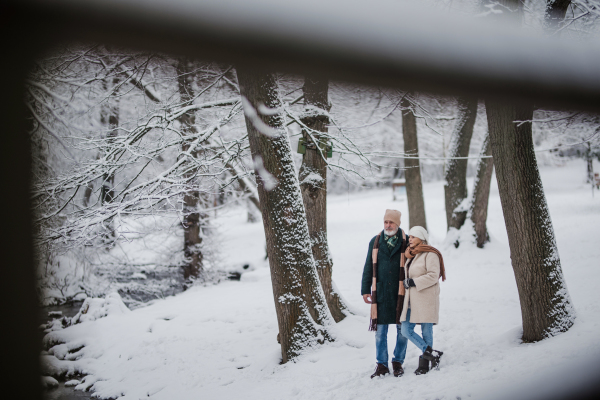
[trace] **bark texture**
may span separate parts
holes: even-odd
[[[486,105],[490,140],[504,217],[508,235],[512,263],[519,294],[523,324],[523,342],[538,341],[568,330],[573,324],[575,315],[563,276],[552,224],[536,161],[533,144],[531,123],[517,123],[513,121],[524,121],[533,119],[533,105],[487,99]]]
[[[330,312],[337,323],[346,317],[345,311],[347,308],[332,282],[332,270],[333,264],[329,250],[327,236],[327,172],[326,153],[319,148],[319,143],[322,139],[322,133],[327,133],[330,120],[321,110],[329,112],[331,106],[328,99],[328,80],[323,78],[306,76],[303,88],[305,111],[304,116],[301,121],[306,126],[302,132],[307,148],[303,158],[299,173],[300,186],[308,224],[313,256],[323,291],[325,295]]]
[[[203,213],[199,212],[200,195],[198,190],[192,189],[186,192],[183,201],[183,209],[184,249],[185,263],[183,267],[184,278],[186,279],[199,276],[203,268],[203,255],[201,250],[202,236],[202,225],[207,216]],[[193,84],[194,78],[192,61],[182,57],[178,62],[177,69],[178,88],[180,96],[181,105],[187,105],[192,103],[194,97]],[[186,111],[179,118],[181,133],[185,136],[189,136],[190,140],[185,142],[181,148],[184,152],[189,150],[189,144],[196,136],[198,132],[196,126],[196,119],[194,111]],[[195,171],[190,171],[187,177],[190,179]],[[192,155],[197,156],[196,152],[192,151]]]
[[[595,182],[594,171],[593,166],[594,154],[591,147],[591,145],[588,141],[584,156],[586,163],[587,178],[586,181],[588,183],[593,183]]]
[[[548,33],[553,33],[557,31],[560,27],[562,22],[563,22],[568,8],[571,3],[571,0],[547,0],[547,4],[545,16],[544,20],[545,24],[545,28]]]
[[[445,170],[445,184],[444,188],[447,226],[448,231],[452,228],[459,229],[462,227],[466,219],[468,207],[459,207],[467,197],[468,193],[466,180],[468,161],[467,159],[452,159],[458,157],[468,157],[471,140],[473,133],[473,129],[477,114],[477,107],[478,103],[477,98],[458,98],[458,117],[451,141],[449,154],[450,160],[447,162]]]
[[[409,215],[409,229],[414,226],[421,226],[427,229],[424,201],[420,168],[420,163],[419,158],[405,158],[405,169],[406,187]],[[418,145],[416,118],[412,111],[410,101],[405,98],[401,101],[402,113],[402,128],[405,154],[414,157],[419,157]]]
[[[275,110],[282,106],[275,74],[243,68],[237,68],[238,80],[243,101],[251,153],[255,163],[259,200],[265,232],[275,305],[278,321],[283,363],[293,359],[301,353],[304,348],[332,339],[328,332],[328,327],[333,321],[316,270],[312,252],[307,221],[301,193],[293,162],[290,143],[285,130],[284,119],[280,112],[259,113],[262,105]]]
[[[469,212],[471,221],[474,228],[476,243],[479,248],[483,248],[485,243],[489,242],[489,236],[486,222],[488,209],[490,188],[493,169],[493,158],[484,156],[491,156],[491,149],[489,135],[486,135],[481,151],[477,169],[472,199]]]

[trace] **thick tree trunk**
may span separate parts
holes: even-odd
[[[312,246],[312,252],[319,277],[331,314],[337,323],[346,317],[345,311],[347,308],[332,282],[332,271],[333,263],[329,252],[327,236],[327,164],[325,160],[326,153],[320,150],[319,145],[321,138],[321,133],[328,133],[329,118],[321,114],[320,110],[329,111],[331,107],[328,98],[328,80],[307,76],[303,88],[305,111],[305,116],[301,120],[309,128],[310,134],[303,128],[303,136],[307,145],[299,173],[300,186],[307,219],[309,233]]]
[[[284,119],[280,112],[260,114],[261,104],[274,110],[282,107],[275,74],[242,68],[237,68],[238,80],[243,101],[250,147],[256,170],[259,198],[265,232],[279,331],[283,363],[293,359],[306,347],[331,339],[327,326],[333,323],[314,263],[305,211],[292,157],[290,143],[285,130]]]
[[[458,118],[451,141],[449,154],[450,160],[446,163],[445,174],[445,184],[444,188],[447,225],[449,231],[451,228],[460,229],[465,221],[468,209],[460,206],[467,197],[468,193],[466,179],[468,159],[451,159],[458,157],[468,157],[474,124],[476,119],[478,102],[476,98],[458,98]]]
[[[118,136],[119,118],[119,99],[113,88],[119,83],[118,77],[111,80],[104,80],[103,85],[106,92],[112,92],[101,106],[100,115],[100,121],[102,125],[106,127],[106,134],[108,142],[112,141]],[[101,188],[100,199],[102,205],[111,204],[115,197],[115,186],[114,188],[115,177],[114,172],[110,171],[103,175]],[[108,246],[112,246],[115,236],[115,232],[112,218],[103,223],[104,229],[104,241]],[[88,189],[87,187],[84,196],[88,195]],[[91,193],[91,188],[89,191]]]
[[[421,226],[427,229],[424,201],[419,159],[415,158],[406,158],[404,161],[405,168],[406,188],[409,213],[409,228],[416,226]],[[402,126],[405,154],[415,157],[419,156],[416,119],[412,111],[411,104],[405,97],[401,102],[402,112]]]
[[[476,243],[479,248],[483,248],[485,243],[489,242],[489,236],[486,225],[491,181],[493,170],[493,158],[485,156],[491,156],[491,149],[489,135],[486,135],[481,151],[477,169],[471,204],[469,212],[471,221],[474,227]]]
[[[519,104],[487,99],[486,104],[490,140],[504,217],[508,234],[512,263],[520,299],[523,325],[523,342],[538,341],[568,330],[573,324],[575,315],[563,276],[553,229],[536,161],[533,144],[531,123],[518,124],[513,121],[533,120],[533,108],[531,104]]]
[[[545,30],[549,33],[553,33],[557,31],[560,27],[562,22],[563,22],[568,8],[571,3],[571,0],[547,0],[547,4],[545,16],[544,20],[545,24]]]
[[[184,277],[186,279],[199,276],[203,268],[203,254],[200,247],[202,242],[202,227],[207,217],[204,213],[199,213],[199,207],[200,195],[198,190],[191,189],[186,192],[183,201],[183,213],[184,249],[185,263],[183,267]],[[194,76],[191,61],[185,58],[181,58],[178,62],[177,67],[177,76],[181,105],[189,105],[193,101],[194,95],[192,84],[193,84]],[[186,151],[189,149],[189,143],[197,134],[196,121],[194,111],[189,111],[184,113],[179,117],[180,127],[182,134],[191,137],[189,141],[184,142],[181,150]],[[192,170],[189,175],[193,174]]]

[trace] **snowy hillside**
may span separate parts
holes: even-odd
[[[250,263],[255,269],[243,274],[240,282],[227,281],[214,286],[196,286],[176,296],[153,302],[146,307],[128,311],[117,305],[106,307],[109,315],[49,333],[44,340],[48,352],[42,357],[46,374],[87,374],[76,388],[93,390],[100,398],[140,399],[228,399],[241,396],[245,399],[437,399],[485,398],[527,382],[531,385],[549,374],[560,372],[562,385],[576,378],[577,372],[569,367],[600,353],[596,340],[600,319],[597,284],[600,280],[599,258],[600,192],[593,199],[590,187],[584,184],[585,163],[577,159],[561,167],[545,167],[541,171],[566,281],[577,312],[576,323],[568,332],[536,344],[520,344],[521,315],[498,192],[493,178],[488,221],[491,242],[482,250],[465,243],[458,248],[444,244],[446,225],[442,182],[425,183],[424,191],[428,225],[432,244],[443,252],[448,280],[441,284],[440,324],[434,328],[434,348],[444,351],[440,370],[423,376],[415,376],[419,351],[409,342],[404,376],[369,379],[375,364],[374,333],[367,331],[369,309],[360,296],[360,282],[369,240],[381,230],[385,208],[397,208],[403,213],[401,228],[407,229],[407,202],[392,201],[391,189],[332,196],[328,200],[328,233],[334,265],[333,278],[339,290],[356,313],[334,327],[335,342],[308,351],[294,363],[279,365],[281,354],[276,338],[278,331],[268,265],[264,259],[265,241],[261,223],[247,224],[245,209],[232,210],[216,218],[225,264]]]

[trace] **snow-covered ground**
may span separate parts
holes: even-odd
[[[536,344],[520,344],[521,318],[517,290],[511,266],[507,238],[494,177],[489,208],[488,226],[492,240],[483,250],[466,244],[456,248],[444,244],[446,229],[442,181],[424,184],[424,192],[431,243],[443,251],[448,279],[441,286],[440,324],[434,328],[434,348],[444,351],[440,370],[416,377],[412,372],[417,366],[418,350],[409,342],[404,377],[369,378],[375,363],[374,334],[368,331],[368,306],[361,301],[360,281],[369,241],[381,228],[385,208],[396,208],[402,212],[402,227],[408,226],[407,202],[393,202],[391,189],[330,197],[328,218],[329,240],[334,263],[334,282],[356,313],[332,328],[336,341],[308,351],[294,363],[280,364],[280,348],[275,338],[278,332],[268,266],[264,259],[265,241],[261,223],[248,224],[244,210],[233,210],[218,217],[224,260],[227,264],[251,263],[256,269],[243,275],[240,282],[229,281],[210,286],[195,286],[185,292],[132,311],[125,311],[115,304],[108,316],[52,332],[44,339],[48,345],[59,344],[42,357],[48,368],[83,372],[87,376],[78,389],[91,388],[100,398],[124,396],[121,399],[227,399],[241,396],[245,399],[416,399],[445,399],[486,398],[527,383],[530,390],[541,379],[560,375],[561,386],[578,377],[576,365],[600,353],[596,339],[600,328],[600,303],[598,297],[600,246],[600,191],[593,199],[590,187],[584,184],[585,165],[577,159],[561,167],[545,167],[541,172],[554,226],[565,277],[577,314],[575,325],[568,332]]]

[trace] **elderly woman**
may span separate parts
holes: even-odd
[[[418,375],[427,373],[430,369],[429,362],[431,362],[431,368],[438,368],[442,351],[432,350],[433,342],[433,325],[438,323],[439,317],[439,296],[440,290],[439,279],[446,280],[443,259],[441,253],[433,247],[428,245],[428,233],[423,227],[415,226],[409,230],[409,246],[404,253],[406,260],[404,267],[406,278],[403,283],[405,290],[404,304],[402,314],[400,318],[401,324],[401,333],[419,348],[423,353],[419,358],[419,367],[414,373]],[[421,324],[422,338],[414,330],[416,324]]]

